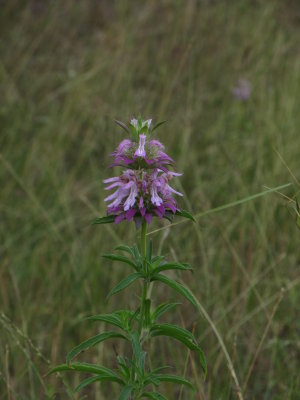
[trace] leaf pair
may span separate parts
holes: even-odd
[[[92,223],[93,225],[98,224],[102,224],[113,223],[115,220],[115,216],[113,215],[108,215],[110,216],[99,217],[95,219]],[[194,222],[196,222],[195,218],[192,215],[192,214],[185,210],[177,210],[175,214],[176,215],[183,217],[190,220]],[[172,222],[174,216],[171,212],[170,214],[165,214],[165,218]]]
[[[70,365],[66,364],[62,364],[52,369],[49,374],[57,372],[72,371],[76,371],[86,373],[91,373],[96,375],[83,380],[76,388],[75,391],[77,392],[90,384],[97,382],[109,381],[117,383],[121,385],[125,385],[125,383],[119,376],[116,372],[108,368],[102,366],[86,363],[75,362]]]

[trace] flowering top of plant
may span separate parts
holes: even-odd
[[[123,220],[130,220],[134,218],[137,224],[145,221],[149,224],[154,216],[170,219],[175,213],[181,213],[173,196],[175,194],[181,196],[183,195],[171,187],[168,183],[176,176],[180,176],[180,173],[172,172],[166,168],[175,162],[164,151],[164,147],[161,142],[155,139],[150,139],[151,134],[160,124],[151,129],[152,119],[144,120],[140,119],[132,119],[129,128],[124,124],[118,121],[116,122],[128,132],[131,132],[132,140],[124,139],[119,145],[116,151],[112,153],[114,160],[112,166],[122,166],[127,168],[118,176],[106,179],[103,183],[107,184],[106,190],[115,189],[115,192],[104,199],[108,203],[107,214],[114,217],[114,220],[117,224]]]
[[[111,165],[111,167],[118,166],[128,167],[132,169],[147,168],[159,168],[167,172],[167,166],[175,162],[164,152],[165,148],[161,142],[155,139],[149,140],[150,133],[155,129],[155,127],[151,130],[152,119],[149,119],[145,121],[134,119],[132,119],[130,125],[130,130],[126,127],[128,131],[131,131],[133,140],[125,139],[121,142],[116,150],[112,154],[114,161]],[[127,126],[123,124],[122,127]]]

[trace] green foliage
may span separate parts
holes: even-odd
[[[115,216],[109,215],[111,216],[100,217],[95,219],[92,224],[104,224],[113,223],[115,218],[113,217]]]
[[[177,215],[178,215],[185,218],[190,220],[194,222],[196,222],[195,218],[192,215],[192,214],[185,210],[182,210],[178,211],[177,209],[176,214]]]
[[[151,132],[153,132],[159,127],[168,121],[166,119],[165,121],[157,122],[159,123],[155,124],[151,130]]]
[[[151,317],[152,321],[154,322],[161,316],[166,312],[169,311],[174,308],[178,305],[180,305],[180,303],[163,303],[161,304],[155,308],[156,309],[152,312]]]
[[[134,313],[128,310],[123,310],[108,314],[100,314],[88,317],[87,319],[89,320],[96,321],[101,321],[118,327],[122,329],[127,332],[131,329],[131,325],[133,320],[134,320]]]
[[[143,274],[137,272],[130,275],[124,279],[110,291],[107,297],[109,298],[110,297],[118,293],[129,286],[139,278],[143,278]]]
[[[179,293],[189,301],[196,307],[197,307],[197,303],[196,302],[195,297],[191,291],[186,287],[182,284],[164,275],[160,274],[155,274],[151,277],[151,281],[159,281],[169,286],[177,292]]]
[[[66,363],[69,365],[72,359],[80,353],[89,349],[97,344],[112,338],[117,338],[128,339],[123,335],[119,333],[113,332],[104,332],[86,340],[71,350],[67,355],[66,359]]]
[[[87,320],[98,322],[104,322],[120,329],[125,333],[109,332],[104,332],[86,340],[67,353],[66,363],[51,370],[51,372],[73,371],[86,372],[97,374],[81,381],[74,391],[79,391],[93,383],[109,381],[124,385],[118,399],[141,398],[165,398],[157,392],[144,392],[148,385],[158,386],[164,382],[168,382],[185,386],[193,390],[193,385],[186,379],[178,376],[158,373],[159,369],[150,371],[146,364],[146,353],[142,347],[144,343],[158,336],[165,336],[179,341],[189,349],[195,351],[200,357],[200,364],[204,372],[205,378],[207,368],[204,355],[192,333],[185,329],[172,324],[159,324],[155,321],[167,312],[172,310],[178,303],[161,303],[152,312],[151,307],[151,300],[148,296],[148,286],[150,282],[160,281],[166,284],[185,297],[195,305],[193,294],[183,285],[160,273],[171,270],[178,271],[191,271],[192,267],[188,263],[166,262],[162,256],[152,256],[153,248],[151,239],[146,246],[146,225],[144,224],[142,231],[141,245],[142,249],[141,254],[135,244],[132,248],[126,245],[118,245],[115,250],[127,253],[129,257],[113,254],[104,254],[103,258],[124,263],[134,268],[135,272],[127,276],[109,292],[108,298],[128,287],[137,280],[141,281],[143,288],[141,304],[135,311],[127,310],[122,310],[107,314],[101,314],[90,316]],[[132,349],[132,360],[117,356],[118,366],[118,373],[100,366],[99,367],[85,363],[71,363],[72,359],[82,352],[100,343],[113,338],[121,338],[130,342]]]
[[[139,269],[137,265],[129,259],[126,257],[118,255],[110,254],[105,254],[101,257],[115,261],[119,261],[123,263],[125,263],[131,266],[137,271]]]
[[[174,325],[168,324],[153,324],[150,330],[151,337],[160,336],[166,336],[171,337],[179,341],[191,350],[193,350],[197,352],[199,356],[202,369],[204,373],[204,378],[206,377],[207,367],[205,357],[203,352],[197,343],[196,339],[194,337],[190,332],[183,328]]]

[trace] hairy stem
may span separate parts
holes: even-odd
[[[143,320],[144,322],[145,314],[145,300],[147,299],[148,289],[148,282],[145,280],[143,284],[143,288],[141,302],[139,328],[140,341],[142,337]],[[147,248],[146,244],[147,224],[146,222],[143,222],[142,226],[141,239],[141,252],[143,265],[143,269],[147,267],[146,262],[146,248]]]

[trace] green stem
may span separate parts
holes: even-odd
[[[140,313],[140,317],[138,329],[139,336],[141,345],[142,345],[143,329],[143,325],[145,317],[145,300],[147,299],[148,289],[149,284],[146,279],[145,281],[144,279],[143,285],[142,296],[141,300]],[[145,221],[142,225],[141,238],[141,246],[142,266],[145,271],[146,265],[146,259],[147,245],[146,240],[147,228],[147,224]],[[134,400],[140,398],[140,393],[136,393],[138,394],[132,396],[131,398]],[[135,379],[137,378],[135,373]]]
[[[144,221],[142,225],[141,240],[141,253],[144,260],[146,257],[146,243],[147,227],[147,223],[145,222]]]
[[[145,300],[147,299],[148,287],[149,284],[146,279],[143,284],[142,298],[141,301],[141,308],[140,315],[139,330],[140,340],[141,338],[145,311]],[[141,251],[143,266],[144,270],[146,267],[146,248],[147,248],[146,244],[147,224],[146,222],[143,222],[142,226],[141,239]]]

